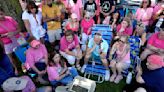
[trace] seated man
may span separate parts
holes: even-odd
[[[25,67],[27,68],[28,72],[33,73],[38,75],[38,81],[39,81],[44,84],[47,82],[43,80],[42,77],[46,72],[46,70],[45,70],[48,59],[48,55],[47,50],[45,46],[46,45],[41,44],[40,41],[36,40],[32,40],[30,43],[30,47],[31,46],[26,52],[26,58]]]
[[[83,74],[86,67],[90,57],[99,58],[100,58],[102,62],[106,69],[105,80],[109,80],[110,75],[109,72],[108,63],[106,58],[107,52],[109,47],[107,41],[103,39],[102,40],[102,36],[100,32],[96,32],[98,33],[95,33],[94,38],[90,39],[88,45],[88,49],[87,49],[84,61],[84,64],[81,70],[81,71]]]
[[[80,48],[78,37],[78,36],[73,33],[73,31],[69,30],[68,29],[65,33],[65,35],[61,38],[60,43],[60,54],[67,59],[67,60],[70,65],[74,65],[75,63],[75,61],[77,58],[76,67],[78,70],[81,68],[79,64],[80,60],[82,57],[82,52]]]
[[[154,55],[150,55],[147,59],[147,64],[146,64],[148,69],[150,70],[146,72],[146,70],[144,73],[144,70],[142,75],[142,72],[139,67],[138,69],[138,73],[136,77],[136,81],[139,83],[144,84],[146,86],[147,92],[163,92],[164,86],[164,81],[163,83],[164,79],[164,60],[161,56],[153,54]]]
[[[141,57],[142,62],[144,60],[144,58],[145,60],[148,55],[156,53],[162,56],[164,56],[164,44],[163,46],[164,40],[164,28],[160,28],[160,32],[154,33],[150,38],[148,41],[147,48],[142,52]]]

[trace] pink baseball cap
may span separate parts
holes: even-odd
[[[162,60],[164,60],[161,56],[153,54],[154,55],[150,55],[147,59],[149,63],[158,65],[163,66],[164,66],[164,61]]]
[[[34,40],[30,43],[31,47],[35,48],[37,45],[41,44],[40,41],[36,40]]]

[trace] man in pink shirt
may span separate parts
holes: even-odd
[[[164,40],[164,28],[160,28],[160,32],[154,33],[150,38],[148,41],[147,48],[142,52],[141,56],[141,60],[147,59],[146,58],[147,56],[151,54],[155,54],[154,53],[158,54],[162,56],[164,56],[164,44],[163,46]]]
[[[29,73],[33,73],[38,75],[38,80],[43,83],[45,83],[47,82],[43,80],[42,77],[46,72],[46,70],[45,70],[48,59],[48,55],[46,47],[42,44],[41,45],[40,41],[36,40],[32,40],[30,44],[31,46],[26,52],[26,59],[25,66],[27,69]]]
[[[80,69],[80,65],[79,64],[80,60],[82,57],[82,52],[80,48],[78,37],[79,36],[75,35],[74,34],[71,30],[67,30],[69,31],[66,31],[64,36],[61,38],[60,43],[60,52],[62,56],[66,58],[69,64],[74,65],[75,64],[75,60],[77,59],[76,66],[79,70]]]

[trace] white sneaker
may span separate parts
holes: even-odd
[[[87,66],[88,65],[84,64],[81,69],[81,73],[84,73],[85,69]]]
[[[110,71],[108,70],[106,70],[105,77],[105,81],[108,81],[110,77]]]

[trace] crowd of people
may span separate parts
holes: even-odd
[[[164,89],[164,68],[164,44],[163,46],[164,38],[164,0],[156,0],[156,4],[152,5],[150,0],[142,0],[141,5],[137,8],[135,13],[129,12],[123,16],[117,7],[119,0],[42,0],[41,4],[36,5],[35,0],[19,0],[22,7],[22,18],[26,30],[26,34],[22,33],[21,29],[17,21],[12,17],[5,15],[5,10],[0,8],[0,56],[0,84],[3,90],[7,92],[13,91],[34,92],[50,92],[54,90],[53,88],[59,85],[59,84],[66,85],[72,82],[75,77],[79,75],[80,72],[84,73],[90,58],[99,58],[106,70],[105,73],[105,81],[113,82],[117,84],[123,79],[122,71],[128,69],[131,64],[130,51],[130,44],[127,39],[131,36],[134,36],[140,38],[140,54],[141,64],[136,69],[137,73],[134,81],[139,85],[134,87],[133,82],[125,87],[124,92],[131,92],[135,90],[144,90],[146,92],[162,92]],[[37,88],[35,84],[28,75],[23,74],[23,76],[18,77],[21,70],[18,68],[13,49],[21,45],[18,38],[28,36],[27,42],[30,46],[25,53],[26,59],[25,63],[22,65],[28,73],[35,74],[34,80],[42,84],[49,84],[53,87],[48,86]],[[92,37],[92,27],[97,25],[95,24],[109,25],[113,34],[111,41],[111,45],[104,39],[101,30],[98,30]],[[111,52],[108,57],[107,52]],[[138,92],[142,91],[134,91]]]

